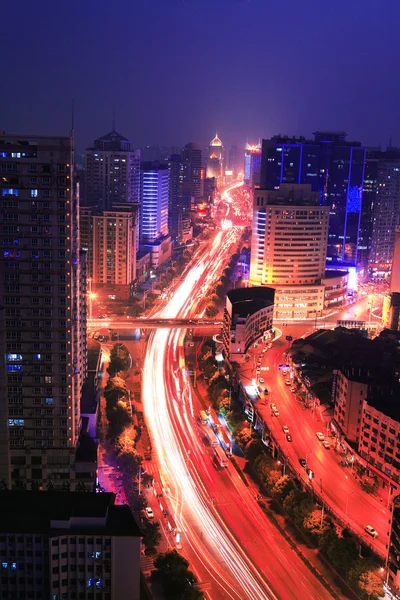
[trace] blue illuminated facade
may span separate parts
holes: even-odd
[[[346,133],[334,133],[316,132],[313,140],[276,136],[262,142],[262,156],[260,184],[262,188],[275,189],[283,183],[311,184],[313,191],[319,191],[321,205],[330,205],[330,214],[327,259],[333,263],[355,264],[358,260],[358,250],[364,171],[366,152],[359,142],[346,142]]]

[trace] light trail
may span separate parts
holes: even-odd
[[[186,448],[178,426],[174,426],[173,419],[180,423],[181,429],[192,428],[188,416],[188,411],[182,394],[177,394],[177,386],[172,390],[173,377],[167,376],[166,370],[169,364],[169,354],[176,352],[180,332],[165,329],[157,331],[150,336],[143,372],[143,399],[145,412],[156,448],[161,472],[165,474],[173,490],[170,498],[173,499],[176,519],[185,534],[188,542],[202,564],[214,580],[231,600],[272,600],[276,598],[272,591],[247,558],[244,551],[212,508],[208,505],[208,495],[197,473]],[[233,229],[224,234],[219,233],[210,250],[195,265],[178,288],[167,307],[162,312],[160,316],[174,318],[181,312],[190,310],[191,298],[195,296],[196,288],[200,286],[202,277],[207,277],[207,285],[212,282],[214,273],[226,253],[238,238]],[[202,534],[202,539],[197,532],[199,528]],[[169,411],[172,403],[173,411]]]

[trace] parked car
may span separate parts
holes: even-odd
[[[283,376],[286,376],[287,374],[287,370],[283,370],[282,372]]]
[[[271,410],[273,411],[277,409],[276,405],[275,403],[271,403]]]
[[[371,526],[369,525],[367,525],[364,529],[367,534],[371,536],[371,537],[375,539],[378,535],[377,531]]]
[[[314,476],[314,473],[313,472],[310,468],[306,468],[306,472],[308,475],[311,480]]]
[[[97,339],[99,342],[104,342],[105,340],[104,341],[105,336],[101,335],[99,335]]]
[[[331,447],[328,441],[326,440],[325,439],[322,443],[323,446],[328,450],[332,449],[331,448]]]
[[[272,343],[269,343],[267,347],[268,349],[272,348]]]
[[[259,380],[260,383],[264,383],[265,382],[264,378],[260,377]]]
[[[323,442],[325,440],[324,436],[322,432],[318,432],[316,433],[316,437],[317,437],[319,441]]]
[[[282,430],[284,434],[288,434],[289,432],[289,427],[286,425],[285,424],[282,428]]]
[[[287,386],[291,386],[291,381],[290,379],[286,379],[285,382],[285,383]]]
[[[273,410],[273,414],[275,417],[279,417],[279,412],[280,411],[276,410],[274,412]]]
[[[295,393],[296,392],[296,388],[295,387],[291,387],[290,390],[290,392]]]
[[[307,463],[305,458],[299,458],[299,462],[302,467],[306,469]]]
[[[262,351],[263,353],[267,352],[268,348],[264,348]]]
[[[288,442],[292,442],[293,441],[292,438],[291,434],[289,432],[286,436],[286,439]]]

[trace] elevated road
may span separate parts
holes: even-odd
[[[216,321],[204,319],[172,318],[133,318],[128,320],[104,319],[94,319],[88,320],[89,327],[123,329],[161,329],[165,328],[169,329],[180,328],[208,328],[206,329],[214,328],[219,329],[223,326],[223,321]]]

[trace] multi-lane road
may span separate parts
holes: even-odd
[[[205,444],[197,417],[198,407],[191,394],[191,388],[186,376],[183,354],[183,334],[178,330],[163,329],[150,334],[143,372],[143,394],[144,408],[156,451],[160,470],[178,526],[182,532],[184,551],[201,580],[210,582],[210,598],[239,600],[254,599],[292,599],[300,597],[315,599],[330,598],[330,594],[304,565],[298,556],[262,513],[251,492],[246,488],[231,464],[224,470],[218,469],[213,460],[213,449]],[[198,310],[198,305],[211,290],[222,264],[226,263],[238,238],[237,232],[231,230],[218,234],[209,249],[197,260],[165,309],[160,313],[159,318],[187,318]]]

